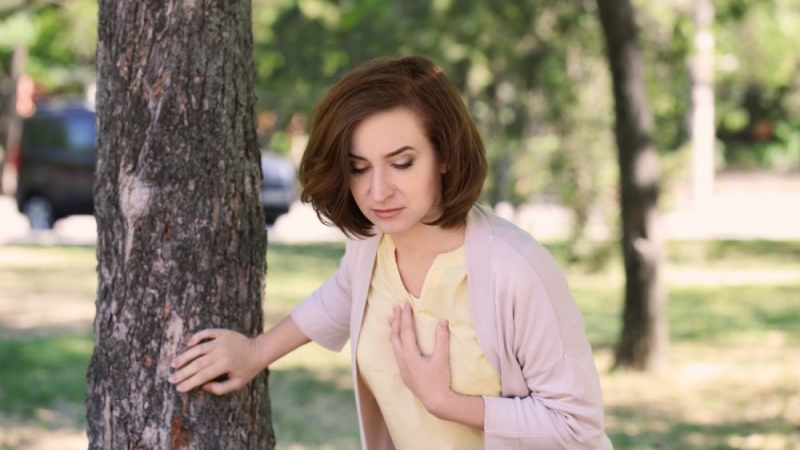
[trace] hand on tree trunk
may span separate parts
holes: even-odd
[[[199,332],[192,336],[187,345],[189,349],[173,360],[171,366],[176,369],[181,369],[169,376],[169,382],[177,385],[178,392],[186,392],[201,386],[203,390],[219,395],[227,394],[244,386],[262,370],[258,363],[256,341],[239,333],[228,330],[218,329],[207,329]]]

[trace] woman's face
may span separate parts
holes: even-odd
[[[398,108],[374,114],[362,121],[354,131],[349,157],[350,163],[349,188],[360,210],[381,232],[396,236],[416,232],[428,226],[421,223],[435,220],[440,213],[439,206],[441,202],[441,178],[445,168],[439,163],[435,152],[415,114],[407,108]]]

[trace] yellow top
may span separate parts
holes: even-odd
[[[402,282],[396,262],[394,243],[388,235],[384,235],[379,245],[375,270],[372,276],[362,328],[357,349],[357,362],[359,374],[376,399],[394,444],[398,450],[447,449],[483,449],[483,431],[463,425],[438,419],[429,413],[418,399],[405,385],[400,375],[391,345],[389,320],[393,305],[402,306],[407,300],[412,304],[418,343],[423,354],[431,354],[433,350],[435,329],[439,320],[448,319],[451,336],[450,346],[451,386],[455,392],[475,396],[499,396],[501,392],[499,376],[489,364],[479,346],[474,330],[468,293],[465,251],[463,247],[436,257],[426,277],[419,298],[408,293]]]

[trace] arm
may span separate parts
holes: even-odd
[[[170,376],[169,381],[177,386],[178,391],[184,392],[201,386],[204,390],[220,395],[240,388],[249,382],[258,373],[278,359],[311,340],[332,349],[341,348],[348,338],[351,295],[349,270],[352,258],[349,251],[351,244],[348,240],[347,249],[335,274],[330,278],[308,298],[298,305],[291,314],[265,333],[253,338],[228,330],[214,329],[204,330],[192,336],[187,344],[188,350],[172,361],[172,367],[179,370]],[[223,381],[212,381],[226,375]]]
[[[610,444],[604,434],[602,401],[599,384],[591,352],[576,354],[567,354],[550,370],[525,379],[532,391],[527,396],[513,397],[485,397],[485,448],[506,448],[510,446],[548,450],[578,450],[611,449]]]
[[[485,397],[485,436],[487,448],[505,448],[509,446],[547,449],[611,449],[610,443],[604,433],[603,404],[599,380],[590,345],[585,335],[583,320],[561,270],[544,249],[537,246],[518,252],[502,252],[507,264],[496,261],[495,292],[501,339],[501,358],[504,362],[502,375],[504,397]],[[502,270],[510,264],[518,270]]]
[[[188,350],[173,360],[171,366],[179,370],[169,377],[169,382],[177,385],[178,391],[185,392],[200,386],[207,391],[219,395],[226,394],[242,387],[263,370],[278,359],[310,341],[299,329],[293,319],[289,315],[268,331],[254,338],[249,338],[239,333],[230,330],[216,329],[207,329],[193,335],[187,343]],[[227,376],[223,381],[212,381],[222,376]]]

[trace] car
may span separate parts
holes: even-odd
[[[264,152],[261,157],[262,182],[261,187],[261,199],[265,215],[265,220],[268,225],[273,225],[278,218],[289,211],[291,205],[297,198],[295,186],[296,182],[296,171],[294,165],[284,157],[272,152]]]
[[[94,110],[81,103],[58,102],[38,105],[35,114],[22,120],[22,130],[17,152],[12,161],[17,170],[16,200],[19,211],[26,216],[32,229],[50,229],[59,218],[80,214],[93,214],[93,200],[92,196],[96,131]]]
[[[57,220],[73,215],[90,215],[94,213],[93,196],[93,177],[95,162],[96,123],[94,110],[83,103],[69,102],[55,102],[38,105],[34,115],[23,120],[21,138],[17,149],[9,154],[10,163],[16,170],[17,185],[15,194],[18,210],[27,217],[32,230],[51,229]],[[292,163],[280,155],[268,152],[261,155],[261,169],[264,177],[261,186],[261,199],[267,224],[272,225],[279,217],[287,212],[296,198],[295,185],[296,172]]]

